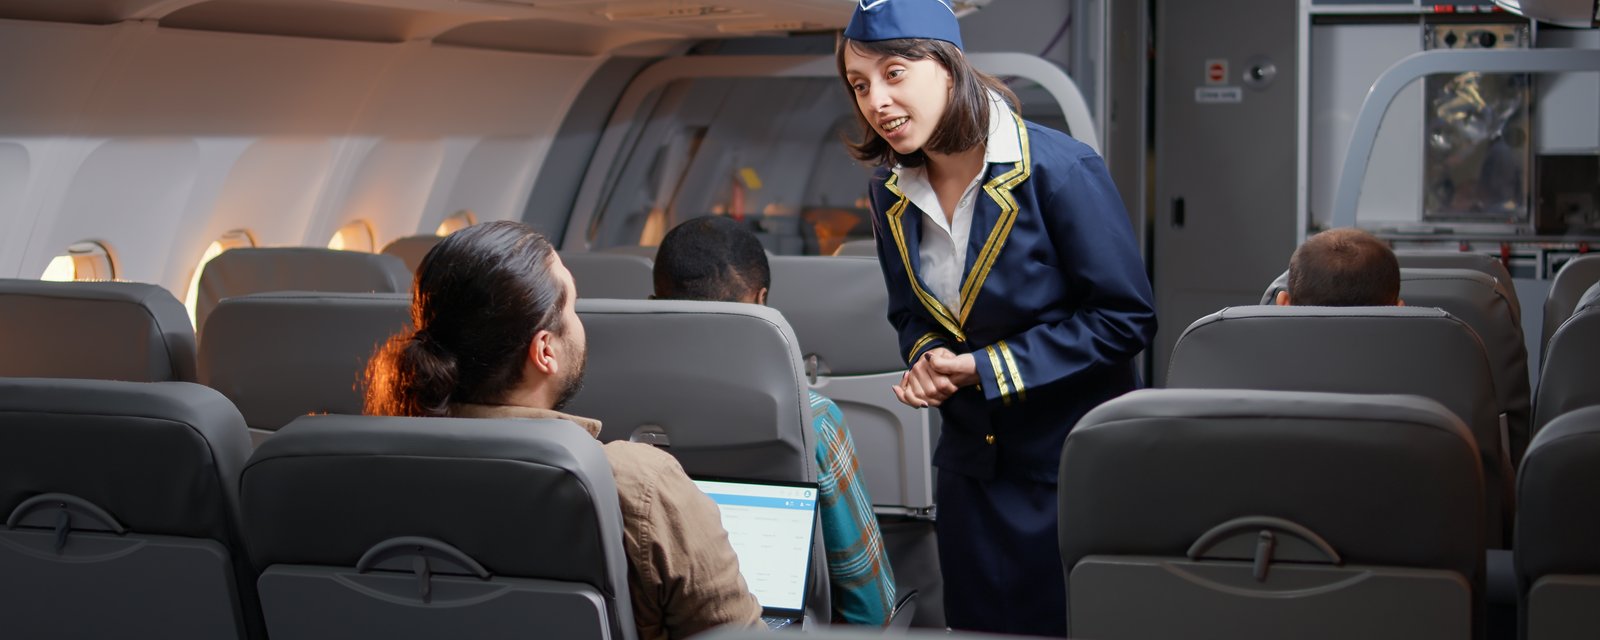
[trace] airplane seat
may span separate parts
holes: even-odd
[[[1510,303],[1520,324],[1521,307],[1510,272],[1501,260],[1489,255],[1473,252],[1434,250],[1402,249],[1393,251],[1402,269],[1465,269],[1481,272],[1493,278]]]
[[[906,367],[895,332],[886,319],[887,293],[877,260],[854,257],[817,257],[781,256],[770,259],[772,283],[768,304],[782,313],[798,338],[810,388],[836,402],[855,445],[859,466],[858,473],[883,520],[881,529],[900,593],[916,591],[922,594],[915,625],[943,627],[942,582],[934,546],[935,532],[930,519],[934,502],[931,457],[938,433],[937,413],[914,409],[899,402],[886,390],[898,383]]]
[[[18,279],[0,279],[0,375],[4,377],[74,378],[152,382],[196,380],[196,338],[185,307],[164,288],[149,284],[126,282],[52,282]]]
[[[247,462],[240,479],[241,508],[251,557],[261,572],[259,588],[268,630],[274,640],[317,638],[481,638],[528,637],[633,639],[637,636],[628,591],[621,516],[611,468],[598,443],[579,427],[563,421],[377,417],[328,415],[300,417],[260,446]]]
[[[837,248],[833,255],[843,257],[869,257],[874,259],[878,258],[877,253],[875,240],[870,239],[862,239],[845,241]]]
[[[1532,409],[1528,370],[1527,349],[1515,301],[1494,278],[1476,269],[1402,267],[1400,299],[1409,307],[1431,307],[1438,308],[1463,321],[1480,337],[1489,360],[1498,397],[1499,412],[1504,414],[1508,456],[1513,464],[1520,460],[1529,439]],[[1287,272],[1269,286],[1261,304],[1272,304],[1278,291],[1287,289]],[[1463,253],[1424,252],[1447,257],[1481,255]],[[1497,260],[1481,256],[1494,265],[1500,265]]]
[[[429,234],[403,237],[395,240],[383,247],[380,254],[393,256],[402,260],[409,272],[415,273],[422,260],[431,249],[443,240],[442,236]]]
[[[1172,388],[1245,389],[1291,391],[1417,395],[1437,401],[1461,418],[1475,438],[1484,471],[1488,545],[1498,550],[1508,541],[1514,474],[1503,441],[1498,398],[1490,365],[1481,339],[1466,323],[1439,309],[1419,307],[1367,307],[1257,306],[1228,308],[1195,321],[1178,339],[1169,363],[1168,386]]]
[[[633,254],[596,252],[563,252],[559,253],[562,261],[572,274],[580,297],[633,300],[648,300],[654,294],[653,259]]]
[[[1589,288],[1600,281],[1600,255],[1585,255],[1570,260],[1555,274],[1545,303],[1541,339],[1542,356],[1548,354],[1550,341],[1561,324],[1574,313],[1580,300]]]
[[[0,378],[0,517],[6,518],[0,532],[0,635],[16,638],[96,638],[129,637],[213,639],[264,638],[254,586],[255,574],[244,553],[237,507],[237,478],[250,451],[243,420],[228,401],[213,390],[188,382],[149,383],[76,379]]]
[[[1600,627],[1600,609],[1593,604],[1600,600],[1600,519],[1593,506],[1600,503],[1600,407],[1584,407],[1559,416],[1538,432],[1529,448],[1518,482],[1519,503],[1515,563],[1522,599],[1522,637],[1531,640],[1546,640],[1592,637],[1594,630]]]
[[[1270,391],[1162,389],[1136,391],[1092,409],[1069,435],[1062,451],[1059,481],[1060,551],[1068,585],[1069,633],[1082,638],[1270,637],[1462,639],[1476,636],[1484,577],[1484,485],[1473,437],[1461,420],[1439,403],[1422,397]]]
[[[621,245],[599,250],[600,253],[624,255],[632,255],[647,258],[653,262],[658,251],[658,246],[630,245]]]
[[[631,440],[665,447],[691,476],[763,480],[817,482],[815,439],[798,341],[788,322],[777,310],[757,305],[717,302],[592,299],[578,299],[577,310],[588,338],[585,385],[564,411],[602,421],[601,441]],[[807,597],[807,617],[821,621],[831,620],[826,564],[820,533],[816,538],[812,590]]]
[[[257,444],[297,417],[311,413],[362,414],[363,403],[362,377],[368,361],[378,347],[398,332],[411,330],[410,295],[401,293],[358,294],[354,293],[278,292],[229,297],[217,305],[208,323],[209,330],[200,355],[200,381],[222,393],[239,408]]]
[[[1576,309],[1551,337],[1541,372],[1534,411],[1533,429],[1536,433],[1556,417],[1579,408],[1600,404],[1600,391],[1594,383],[1593,373],[1594,363],[1600,360],[1600,283],[1588,289],[1576,304]]]
[[[205,337],[207,319],[221,300],[229,297],[274,291],[307,291],[363,293],[404,293],[410,290],[413,277],[401,259],[389,255],[306,247],[275,247],[271,248],[243,248],[226,251],[207,263],[200,277],[195,316],[201,339]]]
[[[907,365],[898,351],[896,333],[885,317],[888,297],[877,261],[858,258],[781,256],[771,259],[772,285],[767,303],[782,313],[799,340],[810,388],[836,401],[844,415],[862,464],[860,469],[875,504],[922,510],[932,506],[931,445],[927,411],[915,410],[897,401],[884,391],[898,382]]]

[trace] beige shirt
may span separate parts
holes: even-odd
[[[723,624],[765,628],[760,619],[761,606],[744,581],[715,503],[695,486],[674,457],[650,445],[621,441],[604,444],[602,448],[612,469],[622,514],[625,554],[629,561],[628,584],[639,640],[680,639]],[[485,418],[561,419],[575,423],[598,438],[601,422],[552,411],[518,406],[456,405],[451,412],[458,417]]]

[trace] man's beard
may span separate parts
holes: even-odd
[[[587,352],[586,347],[576,358],[576,366],[568,368],[569,373],[560,381],[560,391],[552,408],[556,411],[562,411],[577,395],[582,390],[587,360]]]

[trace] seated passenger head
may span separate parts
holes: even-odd
[[[654,298],[659,299],[737,302],[765,304],[771,280],[770,269],[765,251],[755,235],[738,222],[726,217],[709,216],[689,220],[672,229],[663,239],[658,249],[654,266]]]
[[[1279,291],[1276,302],[1280,305],[1331,306],[1390,306],[1403,304],[1400,299],[1400,272],[1397,258],[1387,244],[1366,231],[1353,228],[1339,228],[1322,232],[1310,238],[1294,252],[1289,264],[1288,291]]]
[[[514,405],[560,410],[580,389],[586,354],[586,336],[574,307],[576,296],[574,281],[548,240],[525,225],[503,221],[471,226],[449,235],[425,255],[415,275],[411,313],[414,330],[395,335],[375,353],[366,370],[365,410],[369,415],[450,416],[454,406],[462,404]]]

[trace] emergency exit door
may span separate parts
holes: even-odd
[[[1167,365],[1178,337],[1192,321],[1228,306],[1256,304],[1267,285],[1284,270],[1296,243],[1297,143],[1297,3],[1280,0],[1156,0],[1155,180],[1156,184],[1153,272],[1160,329],[1154,351],[1153,384],[1164,385]]]

